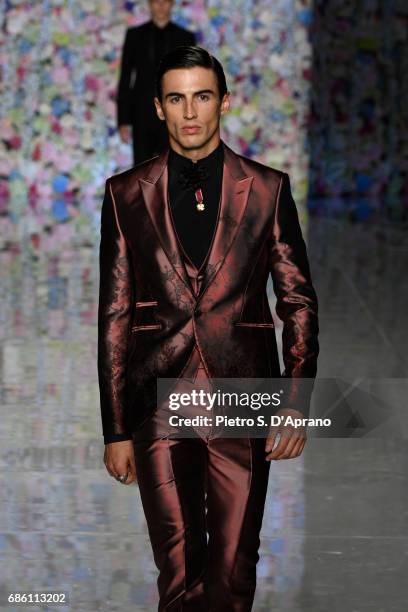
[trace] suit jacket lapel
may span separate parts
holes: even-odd
[[[245,174],[236,153],[223,142],[224,152],[224,162],[221,200],[219,214],[211,247],[202,274],[202,280],[198,300],[202,296],[217,274],[234,240],[246,208],[253,177]],[[168,181],[167,161],[169,150],[167,149],[157,157],[153,159],[146,178],[140,180],[144,201],[152,222],[164,251],[175,270],[194,298],[197,299],[193,291],[174,229],[167,197]]]
[[[224,152],[224,165],[220,209],[214,237],[203,273],[203,278],[199,295],[200,298],[214,279],[220,269],[227,254],[233,243],[246,208],[253,177],[246,175],[240,163],[238,155],[223,142]]]
[[[171,217],[167,194],[168,190],[168,172],[167,168],[168,148],[152,161],[147,178],[140,180],[141,187],[145,204],[162,247],[174,269],[191,294],[194,295],[176,235],[174,229]]]

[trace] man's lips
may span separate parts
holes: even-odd
[[[183,132],[190,134],[192,134],[197,132],[202,128],[199,126],[185,126],[181,128]]]

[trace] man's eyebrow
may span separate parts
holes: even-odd
[[[215,92],[213,90],[209,89],[206,89],[195,92],[194,91],[194,95],[209,94],[215,94]],[[165,97],[166,99],[170,97],[177,96],[181,97],[185,97],[185,95],[179,92],[169,92],[171,93],[167,93]]]

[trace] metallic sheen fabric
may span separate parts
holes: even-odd
[[[100,266],[100,289],[98,319],[98,368],[104,441],[127,439],[152,415],[156,406],[156,381],[158,377],[176,378],[181,375],[195,346],[197,346],[208,378],[281,377],[273,320],[268,303],[266,288],[268,277],[271,273],[277,300],[277,314],[283,321],[283,357],[285,368],[282,375],[291,379],[290,401],[295,405],[298,392],[297,379],[316,377],[318,350],[318,303],[311,279],[305,244],[301,232],[287,174],[236,154],[224,143],[223,181],[219,217],[206,265],[198,276],[200,287],[197,294],[191,283],[180,246],[172,224],[167,197],[167,165],[168,149],[145,163],[107,179],[101,219]]]
[[[256,585],[256,565],[259,559],[259,537],[264,509],[270,464],[265,458],[265,440],[260,438],[218,438],[206,437],[172,439],[168,437],[152,439],[135,432],[134,446],[139,488],[155,562],[159,570],[158,582],[159,602],[158,610],[173,611],[249,612],[252,608]]]
[[[207,257],[199,271],[187,257],[178,238],[167,199],[167,151],[143,165],[108,179],[102,210],[98,361],[104,441],[132,438],[140,493],[155,561],[158,570],[159,611],[250,612],[256,587],[256,569],[270,464],[265,458],[265,438],[225,438],[214,436],[211,428],[200,428],[196,437],[176,438],[162,434],[156,394],[157,377],[176,378],[182,388],[184,379],[198,378],[201,385],[211,385],[211,377],[280,377],[274,325],[266,294],[267,277],[271,272],[277,297],[277,312],[284,322],[284,377],[315,377],[318,349],[317,299],[312,285],[306,252],[287,175],[237,155],[224,144],[223,182],[217,223]]]
[[[157,410],[133,436],[139,488],[155,562],[158,569],[159,611],[224,612],[249,612],[252,608],[256,585],[256,565],[259,559],[258,548],[268,482],[270,463],[265,460],[265,439],[214,437],[211,426],[197,428],[196,438],[183,438],[173,439],[162,435],[162,420]],[[182,377],[198,381],[202,390],[212,390],[197,344],[195,345]],[[197,295],[200,291],[199,270],[186,258],[186,268],[194,291]]]

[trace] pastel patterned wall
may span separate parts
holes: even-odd
[[[223,121],[223,138],[239,152],[289,172],[303,222],[306,216],[304,204],[307,194],[328,198],[333,209],[344,209],[344,196],[359,198],[364,203],[380,199],[397,218],[407,211],[408,120],[407,91],[407,66],[408,5],[401,0],[385,3],[379,0],[340,1],[312,0],[181,0],[175,3],[174,21],[197,32],[199,43],[215,54],[224,65],[232,97],[232,109]],[[97,231],[104,178],[132,166],[131,147],[120,142],[115,125],[115,99],[121,49],[126,27],[146,20],[146,2],[119,2],[115,0],[35,0],[8,0],[0,3],[1,36],[0,41],[0,217],[1,237],[27,232],[34,236],[60,225],[60,233],[82,229],[85,235],[90,221]]]
[[[343,212],[348,196],[361,217],[373,206],[384,207],[393,219],[408,219],[408,79],[408,1],[401,0],[315,0],[313,25],[311,29],[311,39],[313,47],[311,111],[309,130],[310,160],[310,195],[330,198],[329,208]]]
[[[34,235],[61,224],[60,232],[68,232],[67,226],[86,229],[89,219],[97,229],[104,178],[132,166],[131,148],[118,139],[115,121],[115,98],[121,50],[126,27],[147,19],[146,2],[119,2],[115,0],[38,0],[34,1],[9,0],[0,4],[2,27],[0,53],[1,79],[0,140],[0,205],[2,237],[17,229]],[[300,207],[307,192],[307,156],[305,150],[305,126],[308,103],[311,52],[308,40],[311,12],[308,0],[250,0],[195,0],[175,3],[174,21],[197,32],[200,44],[215,54],[223,62],[232,96],[232,110],[223,122],[223,136],[230,146],[245,154],[290,172]]]

